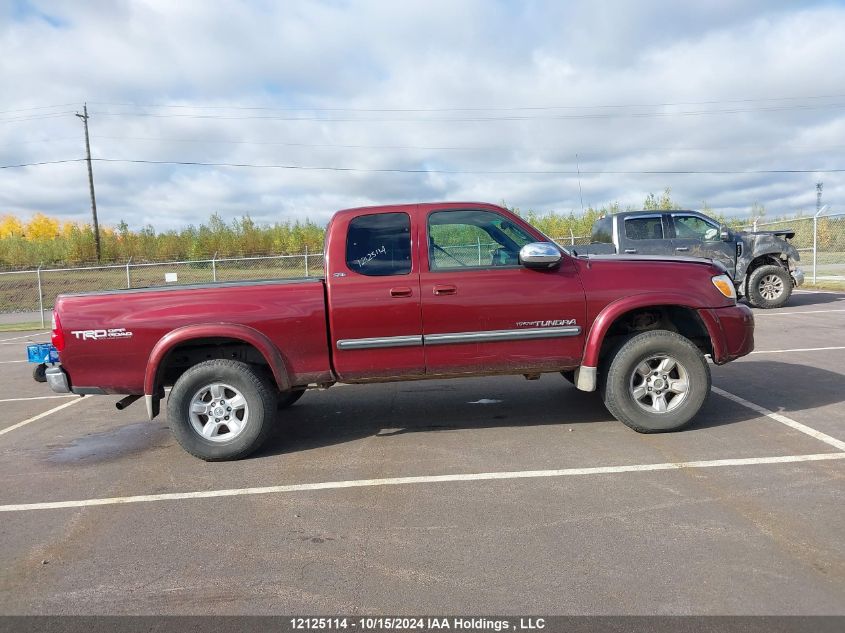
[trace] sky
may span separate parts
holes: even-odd
[[[484,0],[245,1],[91,0],[85,2],[0,0],[0,166],[59,161],[67,162],[0,169],[0,213],[29,217],[38,211],[69,220],[91,219],[82,122],[75,114],[88,104],[94,176],[100,222],[166,230],[199,223],[218,212],[226,220],[247,214],[261,222],[306,220],[325,223],[335,210],[357,206],[441,200],[479,200],[543,212],[579,213],[587,205],[639,206],[647,194],[671,187],[673,198],[685,208],[709,207],[728,216],[746,216],[755,202],[765,205],[767,216],[813,212],[816,182],[824,181],[824,203],[843,211],[845,144],[845,3],[715,0],[705,2]]]

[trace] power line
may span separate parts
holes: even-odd
[[[93,162],[164,165],[296,170],[377,173],[397,173],[422,174],[431,173],[461,175],[577,175],[651,175],[723,175],[768,174],[837,173],[845,172],[845,168],[799,169],[724,170],[563,170],[453,170],[422,168],[418,169],[400,168],[362,168],[339,166],[317,166],[295,165],[189,161],[136,159],[92,158]],[[0,169],[7,169],[78,162],[82,162],[88,159],[78,158],[6,165],[1,165]]]
[[[86,161],[86,158],[75,158],[71,159],[67,159],[48,161],[43,161],[27,163],[4,165],[0,165],[0,169],[8,169],[28,167],[36,166],[51,165]]]
[[[40,106],[36,106],[28,108],[14,109],[10,110],[0,111],[0,114],[4,114],[24,112],[28,112],[37,110],[50,109],[61,107],[68,107],[77,105],[74,103],[64,103],[66,104],[61,104]]]
[[[290,106],[286,107],[270,106],[165,104],[143,104],[128,102],[90,102],[94,105],[145,108],[198,109],[231,110],[343,112],[464,112],[487,111],[525,111],[571,109],[594,109],[617,108],[685,106],[694,105],[714,105],[719,104],[828,99],[845,97],[845,94],[750,98],[698,101],[656,103],[572,105],[518,106],[485,106],[426,108],[371,108]]]
[[[95,112],[102,116],[203,119],[214,120],[266,120],[296,122],[317,122],[321,123],[334,122],[376,123],[393,122],[485,122],[518,121],[569,120],[579,120],[625,118],[664,118],[678,116],[699,116],[719,114],[732,114],[752,112],[769,112],[799,110],[809,110],[845,107],[843,103],[834,104],[781,106],[674,112],[659,112],[551,115],[547,116],[523,116],[458,117],[412,118],[395,117],[391,118],[362,118],[296,117],[249,115],[245,116],[198,114],[165,114],[146,112]]]
[[[0,119],[0,123],[8,123],[38,120],[62,117],[74,113],[71,111],[64,111],[62,112],[45,114],[10,118],[4,119]]]
[[[92,160],[101,162],[170,165],[243,168],[260,168],[313,171],[363,172],[370,173],[431,173],[463,175],[578,175],[579,171],[565,170],[465,170],[386,168],[363,168],[332,166],[308,166],[296,165],[184,161],[132,159],[92,158]],[[811,173],[832,173],[845,172],[844,169],[782,169],[760,170],[659,170],[587,171],[581,170],[579,174],[600,175],[604,174],[613,175],[717,175]]]
[[[438,151],[496,151],[525,150],[558,151],[561,146],[534,146],[520,147],[512,145],[492,146],[414,146],[392,145],[340,144],[299,143],[279,141],[256,141],[221,139],[195,139],[156,137],[131,137],[92,135],[90,138],[125,141],[130,140],[162,142],[209,144],[221,144],[321,148],[358,149],[384,149]],[[733,151],[739,148],[770,150],[783,150],[783,146],[769,145],[738,144],[730,147],[636,147],[625,148],[625,151]],[[794,149],[815,151],[845,148],[845,145],[805,146],[789,145],[788,149]],[[61,138],[54,141],[75,140],[67,138]],[[44,142],[48,141],[29,141],[25,143]]]

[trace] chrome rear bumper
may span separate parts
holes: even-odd
[[[48,367],[45,373],[46,381],[52,390],[57,393],[70,393],[70,389],[67,375],[63,368],[59,366]]]

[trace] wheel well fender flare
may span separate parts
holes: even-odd
[[[751,273],[757,268],[763,265],[775,265],[788,269],[784,262],[790,259],[798,262],[800,258],[793,246],[791,250],[779,248],[773,246],[753,252],[751,258],[747,260],[747,263],[738,262],[737,271],[737,279],[742,287],[746,287],[745,286]],[[785,253],[787,260],[782,259]]]
[[[267,363],[280,390],[289,390],[291,385],[286,361],[278,347],[263,333],[248,326],[231,323],[214,323],[210,324],[189,325],[178,328],[164,335],[152,349],[147,362],[144,381],[144,392],[146,396],[156,396],[160,384],[162,363],[174,347],[194,339],[211,338],[227,338],[239,340],[257,349]]]
[[[668,308],[673,307],[691,310],[697,314],[708,334],[715,354],[722,348],[722,333],[716,319],[701,318],[701,313],[706,311],[694,297],[681,293],[667,293],[656,295],[637,295],[621,298],[607,305],[597,316],[591,326],[586,339],[582,366],[597,368],[604,338],[611,327],[621,316],[634,310],[645,308]]]

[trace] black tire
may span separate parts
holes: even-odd
[[[790,273],[782,267],[775,265],[766,265],[754,269],[748,279],[747,286],[747,299],[752,306],[763,309],[779,308],[787,302],[793,290],[793,285]]]
[[[662,330],[654,330],[633,336],[620,346],[614,355],[608,358],[610,365],[600,385],[601,394],[606,407],[614,417],[637,432],[644,433],[666,432],[680,429],[689,423],[702,407],[711,390],[711,377],[707,362],[700,350],[687,339],[673,332]],[[655,370],[662,366],[656,359],[671,358],[676,363],[674,368],[653,373],[650,369],[647,378],[637,372],[639,368],[657,361]],[[687,387],[682,397],[667,386],[674,384],[682,385],[685,376]],[[634,393],[635,387],[645,389],[642,397],[649,401],[638,400]],[[660,413],[654,408],[660,398],[667,410]],[[648,384],[653,384],[654,388],[648,388]],[[654,394],[662,394],[657,399]]]
[[[41,363],[36,366],[33,370],[33,379],[37,382],[42,383],[46,383],[46,371],[47,367],[45,363]]]
[[[306,390],[304,389],[297,389],[286,392],[279,393],[277,400],[277,410],[281,410],[289,407],[296,403],[304,394]]]
[[[569,382],[575,386],[575,370],[565,370],[560,372],[563,377]]]
[[[171,430],[179,443],[187,452],[206,461],[221,461],[241,459],[258,450],[266,441],[272,429],[272,423],[275,416],[278,391],[262,371],[242,362],[219,359],[200,363],[187,370],[176,382],[171,391],[167,405],[168,422]],[[230,440],[225,440],[225,434],[230,432],[223,421],[218,427],[226,430],[213,441],[203,436],[195,427],[190,410],[192,401],[196,402],[199,392],[216,384],[231,386],[232,390],[225,390],[222,398],[236,399],[228,394],[235,393],[241,395],[245,401],[244,423],[241,430]],[[211,423],[211,416],[197,416],[200,423],[203,417]]]

